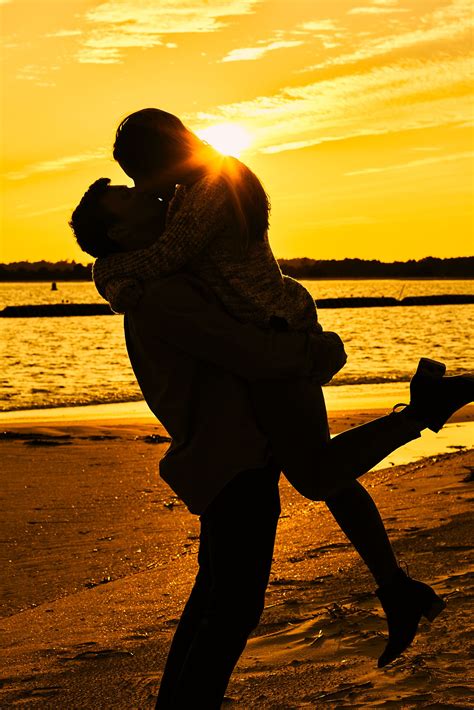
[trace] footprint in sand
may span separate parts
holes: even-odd
[[[10,701],[17,703],[16,702],[24,700],[28,700],[32,698],[45,698],[52,697],[58,694],[63,688],[60,686],[45,686],[43,687],[37,687],[29,689],[25,689],[18,693],[13,697],[10,698]]]
[[[95,660],[97,659],[122,657],[127,656],[134,656],[133,652],[125,650],[111,649],[103,649],[101,650],[87,650],[70,657],[65,657],[61,659],[62,662],[77,661],[86,661],[91,659]]]

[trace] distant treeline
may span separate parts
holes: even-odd
[[[420,260],[414,260],[390,262],[382,262],[378,260],[347,259],[341,260],[317,260],[306,258],[280,259],[279,263],[283,273],[298,279],[341,278],[474,278],[474,257],[443,258],[427,257]],[[36,262],[23,261],[0,265],[0,281],[90,281],[92,264],[85,265],[74,262],[62,261],[53,263],[44,261]]]
[[[388,263],[377,260],[348,259],[340,260],[316,260],[307,258],[289,259],[280,259],[279,264],[284,274],[300,279],[335,278],[350,278],[354,277],[373,278],[428,278],[474,278],[474,257],[441,258],[427,257],[420,260],[397,261]]]
[[[66,261],[61,261],[53,263],[45,261],[34,262],[23,261],[4,264],[0,264],[0,281],[79,281],[91,281],[92,277],[92,264],[84,265],[79,263]]]

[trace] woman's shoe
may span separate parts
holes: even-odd
[[[378,667],[381,668],[396,659],[412,642],[416,634],[421,617],[425,617],[432,622],[446,606],[445,602],[438,596],[430,586],[409,577],[403,570],[399,569],[391,582],[379,588],[376,592],[387,618],[389,637],[387,645],[378,661]]]
[[[455,412],[462,407],[474,401],[474,375],[465,375],[449,377],[443,377],[446,370],[444,363],[422,357],[419,362],[417,370],[410,383],[410,405],[397,405],[393,407],[406,406],[404,413],[421,423],[434,432],[438,432]]]

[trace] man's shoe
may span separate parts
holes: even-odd
[[[376,592],[387,618],[389,637],[386,647],[378,660],[378,667],[381,668],[396,659],[412,642],[416,634],[421,617],[425,617],[431,622],[441,613],[447,604],[438,596],[430,586],[409,577],[403,570],[399,569],[391,582],[379,588]]]
[[[474,376],[467,375],[444,377],[446,369],[444,363],[422,357],[419,362],[417,370],[410,383],[410,405],[395,405],[394,409],[400,406],[405,406],[405,414],[418,421],[434,432],[438,432],[455,412],[462,407],[474,401]]]

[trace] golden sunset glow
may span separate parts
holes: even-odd
[[[259,175],[272,201],[270,238],[276,257],[409,259],[427,256],[458,256],[472,254],[473,62],[471,0],[318,0],[275,0],[131,0],[0,0],[3,33],[2,108],[2,261],[56,259],[90,260],[75,246],[66,221],[88,185],[102,175],[122,184],[125,178],[110,156],[115,128],[128,113],[151,105],[170,111],[223,152],[237,154],[245,148],[242,159]],[[244,130],[250,143],[243,145]]]
[[[241,125],[235,124],[220,124],[197,131],[199,137],[211,145],[224,155],[239,157],[243,151],[247,149],[251,143],[251,137],[245,129]]]

